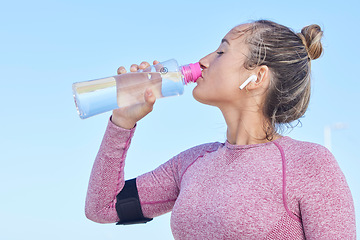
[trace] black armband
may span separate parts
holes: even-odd
[[[116,225],[126,225],[133,224],[144,223],[148,222],[152,220],[152,218],[145,218],[142,211],[141,207],[138,193],[136,185],[136,178],[126,181],[124,186],[120,193],[117,196],[116,209],[118,216],[120,220]]]

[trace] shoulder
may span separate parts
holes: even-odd
[[[173,157],[172,160],[174,168],[176,168],[179,173],[184,171],[193,163],[198,159],[209,153],[214,152],[220,148],[225,144],[218,142],[213,142],[211,143],[207,143],[195,146],[184,151]]]
[[[184,157],[184,156],[188,157],[202,155],[208,152],[213,152],[217,150],[222,146],[225,144],[217,142],[213,142],[211,143],[207,143],[195,146],[184,151],[177,155]]]
[[[295,140],[291,138],[287,137],[286,141],[282,146],[284,149],[287,164],[292,171],[299,173],[303,176],[314,177],[324,176],[325,175],[329,177],[334,177],[336,175],[343,178],[343,174],[335,158],[331,152],[325,147],[319,144],[310,142]]]
[[[301,159],[304,161],[315,161],[320,160],[319,164],[323,161],[335,160],[334,157],[330,151],[325,147],[319,144],[305,141],[301,141],[293,139],[289,137],[284,137],[286,138],[281,145],[284,149],[284,151],[287,156],[288,157],[292,159],[297,159],[297,160]]]
[[[173,158],[186,165],[191,163],[198,158],[208,153],[217,151],[223,144],[218,142],[213,142],[211,143],[207,143],[199,145],[196,146],[188,149],[180,153]]]
[[[319,144],[311,142],[298,140],[292,138],[287,136],[285,136],[284,139],[285,140],[281,142],[283,147],[288,149],[289,150],[299,150],[309,152],[315,152],[319,151],[321,152],[328,151],[327,148]]]

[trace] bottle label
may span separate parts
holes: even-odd
[[[164,67],[160,68],[159,72],[162,74],[164,74],[168,73],[168,68],[167,67]]]

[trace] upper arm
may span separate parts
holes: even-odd
[[[355,214],[352,196],[344,175],[333,156],[330,152],[325,149],[321,149],[313,155],[309,164],[305,166],[303,180],[303,195],[299,203],[305,235],[307,239],[355,239]]]
[[[181,185],[180,181],[182,176],[191,164],[206,153],[214,151],[219,147],[219,143],[209,143],[189,149],[179,154],[160,166],[154,170],[138,177],[136,182],[138,190],[141,206],[145,217],[152,218],[171,211],[180,192]]]
[[[179,193],[179,188],[177,184],[176,177],[177,173],[173,167],[173,159],[172,159],[150,172],[144,174],[138,177],[136,182],[138,190],[141,205],[144,216],[151,218],[164,214],[172,210],[172,208]]]

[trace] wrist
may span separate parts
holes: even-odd
[[[111,122],[115,124],[117,126],[125,129],[129,129],[129,130],[135,127],[136,123],[136,121],[131,121],[133,120],[123,118],[115,115],[113,114],[110,118]]]

